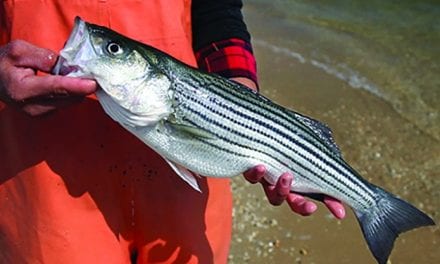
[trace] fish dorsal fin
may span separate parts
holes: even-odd
[[[297,119],[301,121],[301,122],[312,130],[333,152],[335,154],[340,157],[342,156],[342,155],[332,135],[332,132],[330,128],[325,124],[321,122],[311,118],[305,116],[295,112],[293,112],[293,113]]]
[[[186,168],[165,158],[164,158],[166,161],[175,172],[180,177],[192,187],[196,190],[200,192],[202,192],[198,184],[196,177],[201,177],[197,174],[192,172]]]

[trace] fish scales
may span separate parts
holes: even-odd
[[[217,177],[232,177],[262,163],[267,169],[266,179],[271,183],[275,183],[280,175],[286,171],[295,174],[290,190],[308,195],[323,194],[332,196],[343,201],[353,209],[368,245],[378,263],[385,264],[391,252],[395,240],[400,233],[422,226],[435,224],[431,218],[413,206],[381,188],[366,181],[344,160],[326,125],[281,106],[239,84],[218,76],[201,72],[180,62],[166,54],[152,47],[127,38],[107,28],[87,23],[76,17],[74,28],[63,50],[55,68],[55,73],[64,72],[69,76],[95,79],[101,87],[97,92],[97,96],[106,113],[162,156],[179,176],[194,188],[200,191],[195,174]]]
[[[218,92],[218,95],[226,96],[225,99],[233,101],[241,107],[250,108],[252,112],[258,113],[258,117],[253,119],[257,121],[259,117],[265,117],[268,120],[276,120],[275,125],[279,124],[283,124],[289,127],[289,131],[295,131],[295,127],[300,129],[296,132],[301,138],[304,134],[308,135],[305,142],[312,141],[328,155],[334,155],[328,151],[328,147],[322,144],[316,139],[316,135],[307,127],[299,121],[286,113],[285,109],[279,109],[279,107],[269,106],[266,104],[262,104],[262,99],[258,100],[260,96],[251,97],[248,93],[238,92],[230,96],[225,89],[215,89],[212,84],[216,82],[211,82],[211,85],[205,85],[205,83],[197,83],[197,87],[208,87],[205,89],[214,88],[209,91],[214,93]],[[365,186],[359,179],[355,178],[352,180],[363,189],[363,191],[371,193],[370,189],[363,187]],[[342,171],[347,169],[346,165],[341,165],[339,168],[342,174],[348,173],[345,175],[353,173],[353,170],[342,172]],[[332,166],[331,161],[326,164]],[[282,136],[286,137],[286,133]],[[281,115],[285,118],[280,118]],[[192,77],[195,81],[196,78]],[[237,100],[238,97],[241,100]]]
[[[295,175],[308,181],[312,181],[313,177],[308,175],[315,175],[328,184],[328,190],[334,189],[339,192],[344,192],[341,186],[351,186],[351,192],[346,194],[351,199],[370,202],[365,206],[369,207],[374,200],[373,192],[359,179],[347,176],[351,169],[346,167],[344,163],[340,164],[339,168],[334,166],[321,157],[332,153],[328,151],[322,153],[321,149],[316,148],[312,150],[313,144],[307,144],[307,140],[297,135],[301,132],[295,132],[295,122],[274,122],[262,107],[255,107],[257,102],[261,106],[261,100],[253,103],[249,96],[245,97],[240,101],[235,101],[232,105],[230,98],[234,98],[234,92],[242,94],[234,89],[215,89],[215,81],[208,81],[202,82],[203,78],[192,77],[190,81],[185,78],[184,84],[192,84],[190,88],[176,88],[176,93],[185,98],[181,101],[191,100],[191,106],[198,105],[198,109],[187,109],[199,116],[207,112],[215,114],[215,118],[207,123],[202,129],[206,129],[215,122],[217,125],[209,131],[214,134],[223,129],[227,139],[230,133],[237,135],[238,140],[233,144],[243,144],[247,146],[253,146],[253,151],[262,153],[284,165],[283,169],[274,172],[274,176],[287,170],[294,171]],[[207,120],[202,118],[192,125],[201,124]],[[269,101],[264,101],[266,109],[270,109]],[[201,98],[207,98],[205,104],[201,104]],[[224,92],[214,96],[215,90]],[[245,147],[241,151],[249,152],[249,148]],[[231,131],[230,127],[237,127],[236,131]],[[302,127],[304,131],[310,133],[306,127]],[[197,88],[197,93],[190,92]],[[232,124],[227,126],[221,125],[226,123]],[[339,181],[329,181],[329,179],[336,179]],[[201,94],[207,94],[207,96],[197,96]],[[243,104],[244,100],[250,104]],[[251,105],[255,109],[248,109]],[[245,130],[246,134],[239,132]],[[303,150],[307,145],[309,149]],[[182,82],[182,76],[178,79]],[[209,83],[212,85],[203,85]]]

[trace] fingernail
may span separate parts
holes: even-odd
[[[336,212],[337,215],[335,216],[339,219],[341,219],[345,217],[345,209],[344,211],[341,207],[340,209],[337,209]]]
[[[82,83],[83,81],[84,92],[88,92],[91,93],[95,92],[98,87],[96,82],[93,80],[83,79]]]
[[[305,206],[306,207],[306,211],[310,214],[314,213],[317,209],[317,205],[315,203],[311,202],[307,202]]]
[[[284,187],[290,187],[291,183],[291,179],[289,178],[282,178],[281,181],[281,185]]]
[[[88,79],[82,79],[82,83],[83,81],[84,85],[91,86],[96,86],[96,82],[94,80]]]
[[[262,165],[258,165],[256,168],[258,173],[261,174],[265,173],[265,169],[266,170],[264,166]]]

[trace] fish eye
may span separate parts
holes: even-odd
[[[107,44],[107,50],[110,54],[117,55],[122,54],[123,52],[123,50],[120,44],[113,42],[111,42]]]

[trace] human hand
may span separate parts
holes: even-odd
[[[95,81],[83,79],[52,75],[38,76],[37,71],[49,73],[56,62],[58,56],[52,51],[37,47],[27,42],[19,40],[15,40],[0,48],[0,100],[10,105],[16,106],[28,114],[32,116],[40,115],[80,100],[86,95],[93,93],[97,87]]]
[[[264,178],[267,169],[262,165],[258,165],[243,174],[246,179],[253,184],[258,182],[262,184],[263,188],[268,199],[271,204],[277,206],[282,204],[286,200],[291,209],[295,212],[304,216],[310,215],[316,211],[317,205],[313,202],[308,200],[303,196],[296,193],[290,192],[290,187],[294,177],[291,174],[287,173],[282,174],[275,185],[269,184]],[[324,197],[322,201],[333,215],[340,220],[345,217],[345,209],[342,203],[336,199],[328,196],[322,196]],[[248,87],[254,90],[257,90],[257,86],[253,81],[248,78],[242,77],[236,77],[231,79]]]
[[[273,205],[281,205],[286,200],[292,211],[304,216],[310,215],[316,211],[317,205],[313,202],[308,200],[303,196],[296,193],[290,192],[290,187],[294,177],[289,173],[282,174],[275,185],[269,184],[264,178],[267,169],[262,165],[258,165],[242,174],[250,183],[261,183],[269,202]],[[341,219],[345,217],[345,208],[341,202],[329,196],[324,196],[323,202],[329,210],[336,218]]]

